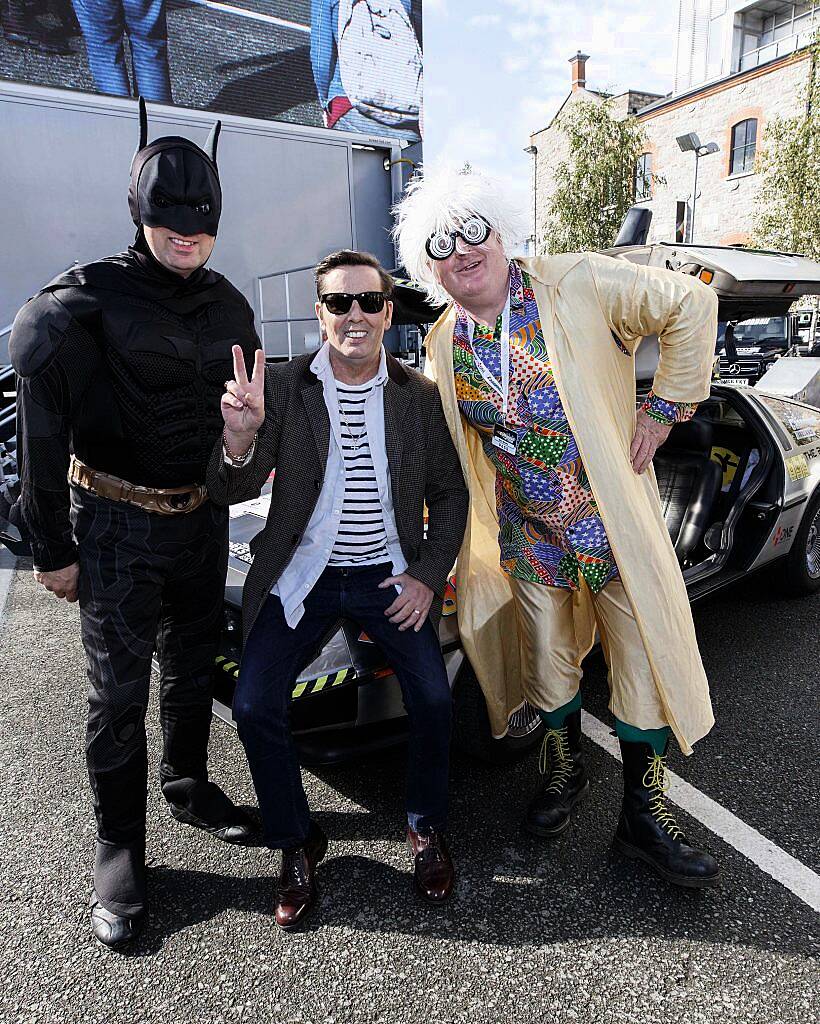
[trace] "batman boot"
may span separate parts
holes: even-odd
[[[581,728],[581,711],[579,709],[567,715],[562,726],[556,729],[547,729],[543,741],[539,763],[539,769],[545,778],[541,789],[529,805],[525,820],[525,828],[531,833],[544,838],[553,838],[561,834],[570,824],[571,809],[585,794],[590,786],[580,746]]]
[[[90,907],[90,922],[93,935],[100,944],[111,949],[121,949],[132,944],[143,928],[147,919],[148,907],[144,837],[130,842],[111,842],[97,838],[94,871],[94,885]]]
[[[244,845],[251,841],[254,833],[253,823],[244,811],[236,806],[215,783],[200,779],[177,779],[162,784],[163,795],[168,803],[171,815],[179,822],[201,829],[222,841],[231,844]]]
[[[720,868],[713,855],[690,847],[666,804],[667,789],[665,754],[657,754],[649,743],[621,741],[620,746],[623,762],[624,794],[622,807],[614,839],[614,847],[627,856],[644,861],[664,879],[681,887],[700,888],[715,885],[719,878]]]

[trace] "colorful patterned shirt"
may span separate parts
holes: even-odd
[[[484,378],[478,360],[497,381],[501,381],[501,315],[493,328],[475,324],[471,343],[468,312],[458,306],[454,333],[453,356],[456,394],[462,415],[481,435],[484,451],[496,470],[496,492],[502,570],[516,578],[572,590],[579,588],[581,576],[594,593],[619,575],[591,488],[559,395],[542,334],[538,309],[528,275],[514,262],[510,266],[510,381],[506,428],[515,434],[516,454],[510,454],[492,443],[495,427],[504,428],[503,401],[497,390]],[[665,402],[650,393],[644,405],[650,415],[667,423],[690,418],[695,407]],[[618,348],[629,354],[616,337]]]

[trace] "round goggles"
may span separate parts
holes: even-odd
[[[433,234],[428,238],[425,246],[428,256],[432,259],[438,261],[444,260],[451,256],[455,250],[457,236],[470,246],[477,246],[487,241],[492,229],[485,219],[477,215],[468,218],[461,224],[460,228],[450,232],[440,231]]]
[[[366,314],[374,314],[382,311],[387,300],[387,296],[381,291],[369,291],[360,293],[346,293],[338,292],[321,294],[319,301],[334,315],[341,315],[346,314],[351,310],[354,299],[358,302],[360,310]]]

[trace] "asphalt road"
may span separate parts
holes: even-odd
[[[415,903],[403,841],[401,752],[347,768],[304,774],[311,804],[331,838],[330,855],[319,871],[325,895],[310,932],[277,934],[270,917],[275,859],[263,848],[230,848],[171,821],[152,779],[149,818],[151,926],[131,955],[115,955],[95,945],[86,926],[94,829],[82,755],[84,679],[76,609],[37,591],[25,563],[10,575],[0,557],[0,604],[4,580],[11,583],[0,635],[0,802],[4,826],[0,834],[0,1020],[37,1022],[282,1021],[308,1024],[506,1022],[747,1022],[751,1024],[804,1024],[820,1016],[819,917],[797,897],[684,813],[677,816],[692,838],[709,846],[722,861],[725,877],[719,889],[701,892],[676,891],[609,850],[619,802],[619,765],[599,747],[586,742],[594,784],[569,833],[551,845],[523,835],[517,823],[535,780],[535,755],[511,769],[489,769],[457,757],[452,766],[452,848],[461,873],[457,893],[447,909],[432,910]],[[818,622],[820,598],[788,603],[776,598],[762,577],[697,607],[696,625],[713,688],[718,725],[690,759],[674,758],[677,773],[808,866],[818,867]],[[255,802],[241,748],[232,730],[215,721],[211,757],[214,777],[241,803]],[[586,665],[585,707],[606,721],[605,672],[594,656]],[[156,714],[149,717],[150,757],[159,763]]]

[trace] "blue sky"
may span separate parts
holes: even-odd
[[[587,66],[587,86],[617,93],[629,88],[661,93],[671,91],[674,68],[674,50],[678,3],[674,0],[475,0],[423,0],[425,65],[424,158],[429,165],[441,160],[470,163],[507,178],[527,203],[532,173],[531,158],[522,151],[529,143],[529,133],[546,126],[571,88],[569,58],[579,49],[591,56]]]

